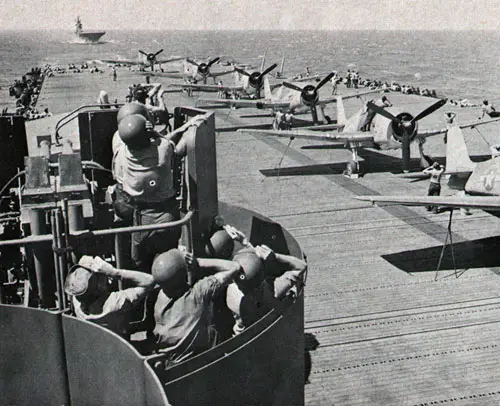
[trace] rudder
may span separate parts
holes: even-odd
[[[457,173],[472,172],[476,165],[470,158],[462,131],[457,125],[449,129],[447,135],[446,160],[446,173]]]

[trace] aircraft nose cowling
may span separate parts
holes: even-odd
[[[254,72],[250,75],[249,80],[249,84],[254,87],[257,88],[261,86],[262,82],[262,77],[260,73],[258,72]]]
[[[403,137],[407,134],[410,142],[414,140],[417,134],[417,123],[413,120],[414,118],[411,114],[402,112],[395,117],[398,119],[391,122],[392,134],[394,141],[401,143],[403,142]]]
[[[316,104],[319,98],[319,95],[317,91],[314,86],[310,85],[307,85],[302,89],[301,96],[302,103],[307,106],[312,106]]]
[[[205,76],[208,74],[208,68],[207,64],[203,63],[198,66],[198,71],[200,75]]]

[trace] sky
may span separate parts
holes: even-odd
[[[312,29],[325,30],[373,29],[380,30],[441,30],[500,29],[500,0],[470,0],[465,2],[457,0],[244,0],[61,0],[0,0],[0,29],[54,29],[73,30],[76,16],[80,15],[85,29],[125,30],[136,29],[151,29],[166,30],[170,29],[197,30],[271,29],[280,30]]]

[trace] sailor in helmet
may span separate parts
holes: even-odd
[[[172,159],[174,155],[183,156],[186,152],[186,143],[184,133],[188,131],[195,131],[196,119],[190,121],[176,130],[164,136],[153,130],[147,114],[133,111],[138,108],[132,103],[128,103],[119,110],[118,117],[118,136],[113,144],[113,174],[121,189],[122,201],[128,208],[128,219],[135,226],[171,222],[179,219],[180,215],[173,178],[172,165]],[[146,232],[137,232],[132,234],[131,251],[132,258],[138,268],[143,271],[150,272],[152,262],[156,253],[166,251],[171,248],[177,247],[180,234],[180,228],[168,228],[168,229]]]
[[[307,267],[306,262],[293,256],[276,253],[263,244],[255,247],[247,247],[240,250],[234,255],[233,260],[241,266],[243,273],[240,278],[236,280],[228,286],[226,296],[227,306],[233,314],[234,320],[233,333],[237,335],[278,305],[280,301],[296,286],[302,285]]]
[[[154,311],[155,324],[154,333],[156,339],[158,352],[167,354],[167,358],[170,363],[179,362],[213,347],[218,341],[218,335],[213,323],[213,300],[233,279],[238,278],[242,272],[240,264],[234,261],[212,258],[194,258],[190,253],[183,253],[177,249],[172,249],[157,256],[153,262],[152,275],[155,281],[160,287]],[[196,268],[202,277],[190,286],[188,278],[188,270]]]
[[[76,317],[102,325],[121,335],[126,336],[131,315],[131,310],[144,300],[147,295],[154,287],[154,281],[151,275],[141,272],[118,269],[98,257],[82,256],[78,264],[71,269],[65,281],[65,291],[71,298]],[[129,288],[119,291],[114,284],[109,282],[114,279],[129,282]]]

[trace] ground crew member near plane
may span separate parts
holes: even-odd
[[[370,126],[376,114],[376,112],[370,109],[366,106],[365,120],[360,128],[361,131],[368,131],[370,130]],[[391,107],[393,106],[385,95],[383,97],[374,101],[372,101],[375,105],[382,108]]]
[[[447,129],[449,129],[452,127],[456,114],[453,112],[446,112],[445,115],[445,120]],[[446,145],[447,141],[447,132],[445,132],[444,135],[444,142]]]
[[[116,153],[118,160],[115,167],[121,171],[123,193],[128,203],[133,209],[132,222],[133,226],[171,222],[179,219],[180,214],[173,182],[172,159],[174,155],[183,156],[187,150],[183,134],[197,124],[192,120],[165,137],[150,129],[150,125],[144,116],[137,114],[125,116],[118,124],[118,135],[123,143],[116,145]],[[131,251],[131,256],[137,267],[144,272],[149,272],[155,255],[171,248],[177,247],[181,232],[179,227],[147,232],[137,232],[132,234]]]
[[[434,164],[428,168],[423,171],[425,174],[429,174],[431,177],[428,192],[428,196],[439,196],[441,189],[441,183],[440,185],[442,175],[445,171],[445,167],[440,165],[438,162],[434,162]],[[433,209],[434,214],[438,214],[438,206],[428,205],[430,206],[426,206],[427,211],[432,211]]]
[[[500,116],[500,112],[497,112],[495,108],[492,104],[489,104],[488,100],[484,100],[483,102],[482,109],[482,115],[477,119],[481,119],[486,115],[493,118],[495,117],[499,117]]]

